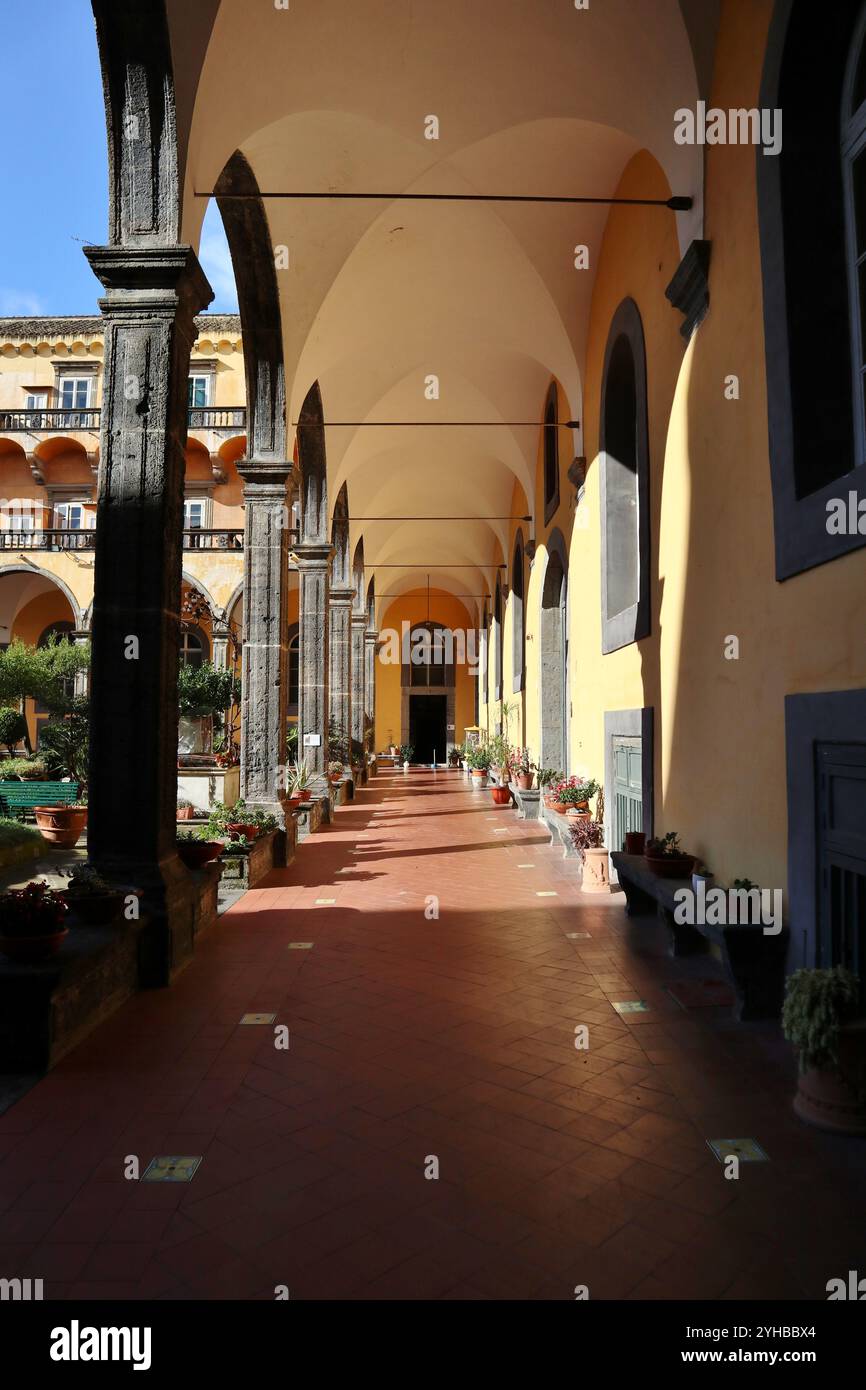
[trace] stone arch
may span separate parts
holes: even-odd
[[[322,398],[318,382],[314,382],[307,394],[298,420],[298,459],[301,487],[301,537],[304,544],[328,544],[328,525],[327,468]]]
[[[255,174],[243,153],[237,149],[223,168],[214,190],[229,246],[238,294],[246,373],[248,413],[247,440],[250,460],[286,458],[286,395],[281,318],[274,249],[267,216]]]
[[[29,579],[40,578],[59,589],[68,602],[73,614],[76,629],[81,630],[86,626],[82,610],[72,591],[66,583],[52,573],[29,566],[12,564],[0,567],[0,580],[4,575],[18,574]]]
[[[352,565],[352,579],[354,590],[354,612],[357,617],[365,614],[365,569],[363,536],[358,541],[355,548]]]
[[[568,719],[567,686],[568,651],[568,562],[565,544],[561,533],[556,528],[547,540],[547,560],[541,598],[540,644],[541,718],[541,762],[544,767],[568,771]]]

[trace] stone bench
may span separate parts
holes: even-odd
[[[735,994],[734,1016],[741,1021],[778,1017],[781,1010],[788,939],[787,927],[777,935],[767,935],[760,924],[682,924],[675,920],[676,893],[684,888],[692,889],[691,879],[662,878],[649,867],[644,857],[614,851],[610,856],[626,898],[626,910],[629,915],[643,915],[655,911],[670,933],[672,956],[683,956],[706,952],[710,943],[718,948],[720,957]]]
[[[511,782],[509,787],[517,809],[519,819],[528,820],[540,819],[541,793],[539,789],[526,790],[520,789],[515,783]]]
[[[552,810],[540,799],[540,818],[547,826],[550,836],[551,845],[561,844],[563,849],[563,858],[580,858],[579,851],[575,845],[571,835],[573,820],[566,815]]]

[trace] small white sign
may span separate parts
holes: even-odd
[[[321,746],[321,735],[313,733],[314,734],[305,734],[303,738],[303,743],[305,747],[317,747]]]

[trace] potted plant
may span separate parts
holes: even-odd
[[[799,1066],[798,1088],[793,1104],[794,1112],[809,1124],[838,1133],[866,1135],[866,1022],[860,1008],[860,980],[855,974],[840,965],[827,969],[799,969],[788,978],[782,1014],[783,1034],[798,1050]]]
[[[210,662],[203,662],[198,666],[181,664],[178,675],[179,727],[178,753],[181,760],[204,756],[211,757],[213,752],[213,716],[220,716],[239,700],[240,684],[234,672],[226,668],[217,668]]]
[[[527,791],[531,790],[537,768],[531,759],[529,750],[525,748],[516,748],[513,753],[511,768],[515,783],[520,790]]]
[[[0,952],[13,962],[25,964],[41,962],[56,954],[69,931],[65,919],[68,909],[63,897],[50,889],[44,879],[28,883],[24,889],[7,891],[0,896]]]
[[[559,801],[565,803],[568,814],[586,817],[590,816],[589,805],[589,799],[598,792],[598,783],[594,780],[583,780],[573,777],[560,786]]]
[[[625,835],[625,843],[624,845],[625,853],[632,855],[641,856],[645,855],[646,837],[644,831],[628,831]]]
[[[504,781],[491,786],[490,789],[494,804],[499,805],[509,805],[513,797],[507,780]]]
[[[105,926],[114,921],[123,902],[123,893],[113,887],[103,879],[96,868],[87,863],[81,863],[64,873],[69,882],[62,895],[78,920],[88,926]]]
[[[306,760],[301,759],[289,767],[287,778],[287,796],[289,807],[296,808],[309,799],[313,781],[313,774]]]
[[[193,819],[195,809],[192,803],[186,799],[178,797],[177,802],[177,811],[176,818],[179,822]]]
[[[646,842],[645,859],[648,866],[661,877],[670,878],[690,878],[695,858],[681,849],[678,832],[673,831],[660,838],[653,838]]]
[[[47,780],[47,767],[44,761],[39,757],[6,759],[0,762],[0,780],[31,781]]]
[[[487,746],[473,746],[470,750],[467,760],[470,768],[472,783],[474,787],[483,787],[486,783],[488,770],[490,763],[490,754]]]
[[[692,878],[692,888],[696,895],[699,891],[699,886],[702,882],[705,892],[712,886],[714,879],[714,873],[701,861],[696,861],[693,867],[691,878]]]
[[[225,847],[223,840],[210,840],[208,826],[195,831],[178,831],[176,843],[177,852],[184,865],[190,869],[199,869],[222,853]]]
[[[487,748],[490,756],[489,771],[500,781],[507,781],[507,771],[509,764],[511,750],[505,735],[497,734],[488,741]]]
[[[333,785],[337,785],[343,778],[344,774],[344,765],[342,761],[336,759],[328,762],[327,769],[329,782]]]
[[[414,746],[408,743],[401,745],[399,752],[399,757],[403,764],[404,772],[409,770],[410,764],[414,756]]]
[[[579,852],[583,865],[583,880],[582,887],[584,892],[605,892],[610,892],[609,860],[609,852],[604,846],[604,826],[597,821],[590,819],[580,819],[570,826],[571,837]]]
[[[550,784],[545,802],[549,809],[559,814],[565,814],[573,802],[566,799],[571,784],[571,779],[561,779],[556,782]]]
[[[556,769],[537,766],[536,773],[538,786],[543,796],[545,804],[549,805],[553,797],[553,787],[562,780],[562,773]]]
[[[87,805],[80,801],[72,804],[40,805],[33,808],[37,826],[44,839],[49,843],[59,848],[71,848],[76,845],[87,824]]]

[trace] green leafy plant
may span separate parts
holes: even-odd
[[[400,746],[399,754],[400,758],[403,762],[411,762],[414,756],[415,749],[412,745],[407,743]]]
[[[84,862],[64,872],[64,876],[68,879],[67,896],[99,896],[115,891],[94,866]]]
[[[490,754],[490,765],[496,767],[508,767],[511,754],[511,749],[507,739],[504,735],[498,734],[488,740],[487,747]]]
[[[330,719],[328,727],[328,749],[331,761],[340,761],[341,768],[349,761],[349,740],[345,729],[336,719]]]
[[[42,780],[47,776],[47,767],[45,761],[40,757],[38,758],[11,758],[0,761],[0,779],[13,780],[18,779],[27,781]]]
[[[52,718],[40,729],[39,742],[40,755],[51,774],[66,777],[86,786],[88,774],[89,739],[89,700],[85,697],[73,697],[67,713],[61,717]]]
[[[684,852],[681,847],[678,832],[673,831],[660,838],[652,838],[648,840],[645,848],[648,856],[660,858],[680,858],[685,857]]]
[[[747,878],[739,879],[740,878],[733,880],[733,888],[739,890],[750,891],[759,888],[759,885]]]
[[[178,698],[180,716],[190,718],[202,718],[221,714],[232,705],[238,703],[240,696],[240,683],[233,671],[215,667],[212,663],[204,662],[199,666],[181,664],[178,675]]]
[[[286,737],[286,747],[287,757],[292,761],[296,760],[299,735],[299,727],[297,723],[293,723],[288,725]]]
[[[782,1016],[783,1036],[798,1049],[800,1072],[813,1069],[834,1071],[839,1074],[839,1037],[842,1026],[858,1015],[859,979],[855,974],[840,965],[827,969],[798,969],[787,979]]]
[[[290,765],[287,771],[287,792],[290,797],[302,796],[309,791],[313,783],[314,775],[312,770],[304,758],[295,763]]]
[[[582,781],[572,777],[555,785],[553,789],[557,801],[570,806],[578,806],[589,800],[598,790],[598,784],[595,780]]]
[[[15,848],[24,844],[37,844],[41,846],[44,842],[40,833],[37,829],[23,824],[15,819],[3,817],[0,821],[0,849]]]
[[[0,743],[6,747],[11,758],[14,754],[14,750],[18,743],[28,738],[28,728],[26,719],[16,707],[8,706],[0,709]]]
[[[63,897],[51,890],[45,880],[34,880],[19,890],[10,890],[0,895],[0,935],[17,938],[47,936],[57,933],[64,927],[67,905]]]
[[[470,747],[466,760],[472,770],[478,770],[486,772],[489,768],[491,764],[491,757],[488,745],[474,745]]]

